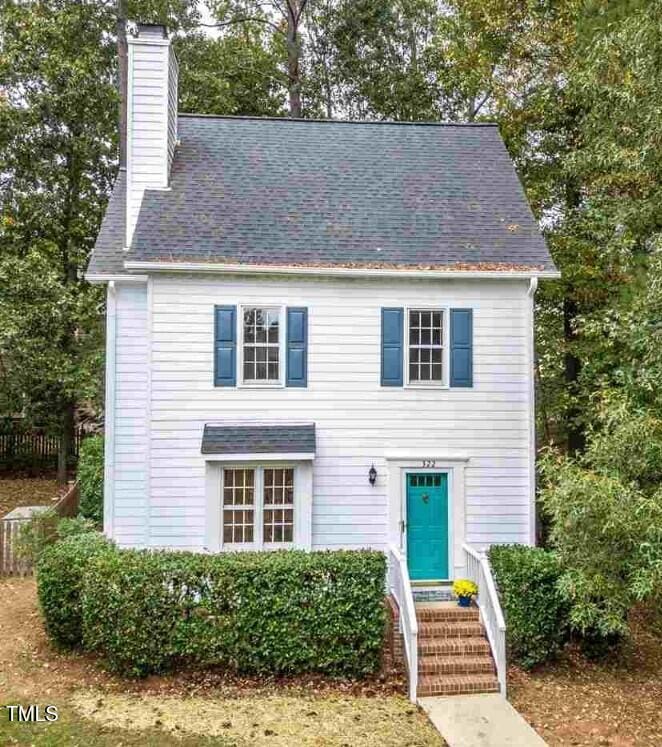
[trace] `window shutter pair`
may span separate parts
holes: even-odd
[[[473,316],[472,309],[450,309],[450,368],[449,383],[451,387],[473,387]],[[381,386],[403,387],[404,379],[404,354],[405,336],[404,331],[405,317],[403,308],[383,308],[381,320],[382,343],[381,348]]]
[[[221,387],[236,387],[237,335],[237,306],[215,306],[214,348],[214,385]],[[286,311],[286,387],[307,387],[307,308],[298,308],[288,307]]]

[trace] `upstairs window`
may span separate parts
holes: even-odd
[[[445,341],[444,322],[444,311],[440,309],[409,309],[408,314],[408,383],[418,385],[443,385],[445,381],[444,360]]]
[[[243,382],[248,384],[273,383],[279,383],[281,379],[280,351],[282,339],[281,330],[281,312],[280,308],[255,307],[245,307],[243,311],[242,342]]]

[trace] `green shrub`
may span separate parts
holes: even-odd
[[[79,511],[82,516],[91,520],[101,529],[103,521],[103,489],[104,466],[104,442],[102,436],[91,436],[84,439],[81,444],[77,475],[80,486],[80,502]]]
[[[18,557],[30,564],[35,564],[45,548],[58,540],[57,526],[61,518],[51,507],[47,509],[35,514],[21,526],[17,540],[16,550]]]
[[[17,544],[17,552],[19,557],[27,561],[31,564],[36,564],[45,548],[59,540],[95,531],[94,523],[81,517],[69,518],[61,518],[54,510],[49,508],[32,516],[21,528]]]
[[[114,546],[102,535],[96,532],[74,535],[50,545],[43,550],[37,562],[37,585],[39,602],[49,636],[58,644],[67,647],[75,647],[82,643],[82,620],[81,593],[84,573],[91,558],[97,555],[109,552]],[[70,522],[65,525],[65,531],[73,530],[74,525]]]
[[[293,673],[315,671],[335,675],[362,675],[379,669],[385,628],[384,608],[385,558],[381,552],[316,552],[232,553],[216,555],[128,550],[94,557],[85,575],[83,598],[84,646],[103,655],[112,669],[136,677],[182,665],[222,665],[243,672],[268,673]]]
[[[550,453],[540,462],[545,482],[540,498],[552,524],[550,540],[564,568],[559,588],[570,605],[570,623],[574,633],[586,638],[589,650],[607,649],[597,639],[604,638],[606,643],[620,640],[629,634],[628,615],[634,604],[656,597],[662,587],[662,489],[652,493],[607,471],[606,460],[596,469],[590,464]]]
[[[507,641],[510,657],[524,667],[530,668],[555,656],[567,637],[567,622],[568,608],[558,588],[558,583],[563,571],[555,554],[546,550],[518,545],[492,546],[489,555],[505,616],[507,628]]]

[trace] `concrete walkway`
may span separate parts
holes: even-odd
[[[545,747],[546,743],[511,705],[500,694],[478,694],[470,695],[419,698],[419,702],[436,728],[442,735],[450,747]]]

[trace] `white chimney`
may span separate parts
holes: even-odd
[[[138,24],[136,35],[128,38],[127,142],[127,194],[126,247],[130,246],[143,195],[144,189],[168,189],[170,170],[177,139],[177,99],[178,65],[164,26],[156,25]]]

